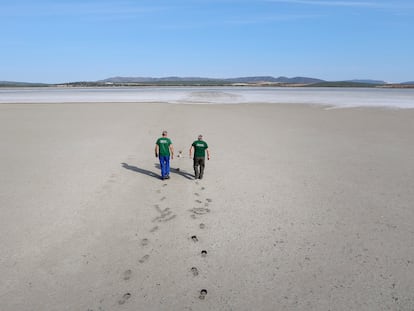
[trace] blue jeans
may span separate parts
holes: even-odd
[[[161,177],[165,177],[169,175],[170,171],[170,156],[159,156],[160,165],[161,171]]]

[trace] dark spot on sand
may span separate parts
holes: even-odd
[[[131,296],[131,294],[129,293],[125,293],[127,294],[124,294],[120,300],[117,302],[121,305],[124,304]]]
[[[201,252],[201,256],[204,257],[208,256],[207,255],[207,251],[206,250],[202,250]]]
[[[193,276],[197,276],[199,273],[197,268],[195,267],[193,267],[192,266],[191,271],[193,275]]]
[[[204,300],[206,295],[207,295],[207,290],[206,289],[202,289],[200,292],[200,294],[199,299]]]
[[[140,263],[144,263],[145,262],[149,259],[149,255],[147,254],[148,255],[144,255],[139,261]]]
[[[124,281],[125,280],[126,281],[130,279],[132,275],[132,271],[129,269],[124,272],[122,277]]]

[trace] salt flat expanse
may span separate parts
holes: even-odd
[[[367,310],[412,310],[414,305],[414,143],[414,110],[360,108],[327,110],[315,105],[223,104],[207,105],[117,102],[113,103],[27,104],[0,104],[0,276],[0,310],[14,311],[37,310],[82,310],[86,311],[139,310]],[[163,129],[167,129],[177,151],[183,151],[183,157],[172,159],[171,180],[160,181],[157,160],[154,156],[154,142]],[[204,180],[193,181],[192,160],[187,156],[190,145],[199,133],[203,134],[210,147],[212,158],[207,164]]]
[[[160,102],[190,104],[226,104],[249,103],[270,103],[319,104],[337,107],[381,107],[414,108],[414,89],[343,88],[290,88],[286,87],[280,88],[266,87],[147,87],[138,87],[134,88],[28,88],[0,89],[0,103],[53,103],[86,102]]]

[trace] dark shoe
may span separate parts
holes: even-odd
[[[168,174],[166,177],[165,175],[165,179],[170,179],[170,176]]]
[[[200,181],[203,177],[204,176],[199,176]]]

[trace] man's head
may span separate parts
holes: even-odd
[[[162,133],[162,136],[167,136],[168,133],[165,129]]]
[[[203,139],[203,135],[199,134],[201,135],[198,135],[198,140],[202,140]]]

